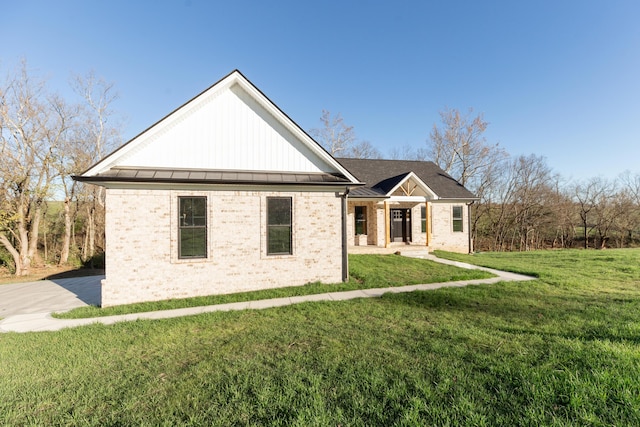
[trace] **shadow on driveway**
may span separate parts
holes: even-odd
[[[104,274],[95,276],[88,276],[71,278],[49,279],[52,282],[75,295],[75,297],[87,305],[101,305],[101,280],[105,278]]]
[[[12,315],[37,313],[68,310],[78,307],[101,304],[101,289],[100,282],[105,275],[53,279],[14,284],[0,285],[0,318],[4,318]]]

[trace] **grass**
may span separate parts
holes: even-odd
[[[541,252],[522,254],[479,254],[462,259],[539,276],[541,280],[401,294],[387,294],[381,298],[303,304],[258,311],[212,313],[184,318],[90,326],[50,333],[0,334],[0,425],[354,425],[439,425],[544,425],[549,426],[598,425],[640,425],[640,250]],[[372,263],[363,263],[363,272],[384,281]]]
[[[235,302],[325,293],[351,290],[401,286],[413,284],[432,283],[460,280],[483,279],[494,275],[478,270],[467,270],[441,264],[426,260],[414,259],[392,255],[351,255],[349,259],[350,265],[350,281],[346,283],[333,284],[311,283],[301,287],[300,286],[231,294],[131,304],[104,308],[93,306],[80,307],[67,312],[54,314],[54,317],[68,319],[97,317],[162,310],[220,304]]]
[[[511,253],[503,252],[499,253],[491,252],[465,255],[439,251],[435,251],[436,255],[443,258],[466,262],[478,265],[537,277],[545,282],[560,287],[573,289],[584,286],[590,290],[594,285],[604,290],[612,287],[625,292],[628,284],[640,280],[640,249],[622,249],[588,250],[576,249],[578,250],[556,250],[519,252]]]

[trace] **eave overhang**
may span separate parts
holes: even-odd
[[[147,186],[159,187],[192,186],[205,186],[226,188],[235,187],[256,187],[267,186],[308,188],[313,187],[331,188],[358,187],[365,183],[353,182],[343,175],[326,173],[304,173],[253,171],[163,169],[133,168],[112,168],[106,172],[91,176],[81,175],[71,177],[76,181],[111,187],[124,187]]]
[[[474,198],[440,198],[436,200],[435,201],[443,203],[472,203],[476,202],[480,200],[480,198],[476,197]]]

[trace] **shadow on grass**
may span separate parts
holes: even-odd
[[[616,333],[610,329],[603,327],[591,328],[593,329],[586,328],[582,330],[574,332],[552,332],[530,328],[502,327],[498,327],[499,331],[515,335],[530,335],[541,336],[547,338],[556,338],[564,340],[573,340],[598,342],[607,341],[619,343],[631,343],[635,345],[640,344],[640,337],[627,333]]]
[[[499,283],[491,285],[484,285],[461,288],[445,288],[432,291],[420,291],[403,294],[385,294],[382,298],[406,305],[435,312],[455,313],[476,325],[482,325],[485,321],[487,326],[508,334],[521,335],[536,335],[551,338],[586,341],[606,341],[636,344],[640,343],[640,338],[632,326],[637,322],[637,313],[640,308],[640,301],[622,296],[569,294],[565,293],[549,294],[534,290],[535,284],[531,285],[525,294],[512,283]]]

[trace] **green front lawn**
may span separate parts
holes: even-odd
[[[409,258],[393,255],[349,255],[350,269],[350,280],[346,283],[331,284],[311,283],[304,286],[300,286],[225,295],[219,295],[173,300],[133,304],[104,308],[92,306],[78,308],[71,311],[53,315],[58,318],[85,318],[144,312],[229,303],[234,302],[286,297],[363,289],[404,286],[404,285],[478,279],[493,277],[490,273],[478,270],[468,270],[441,264],[433,261]]]
[[[123,323],[110,326],[96,325],[50,333],[1,334],[0,344],[0,425],[367,425],[640,425],[640,250],[605,250],[473,255],[464,260],[538,275],[541,280],[387,295],[382,298],[310,303],[264,310],[205,314],[186,318]],[[384,282],[378,260],[351,266]]]

